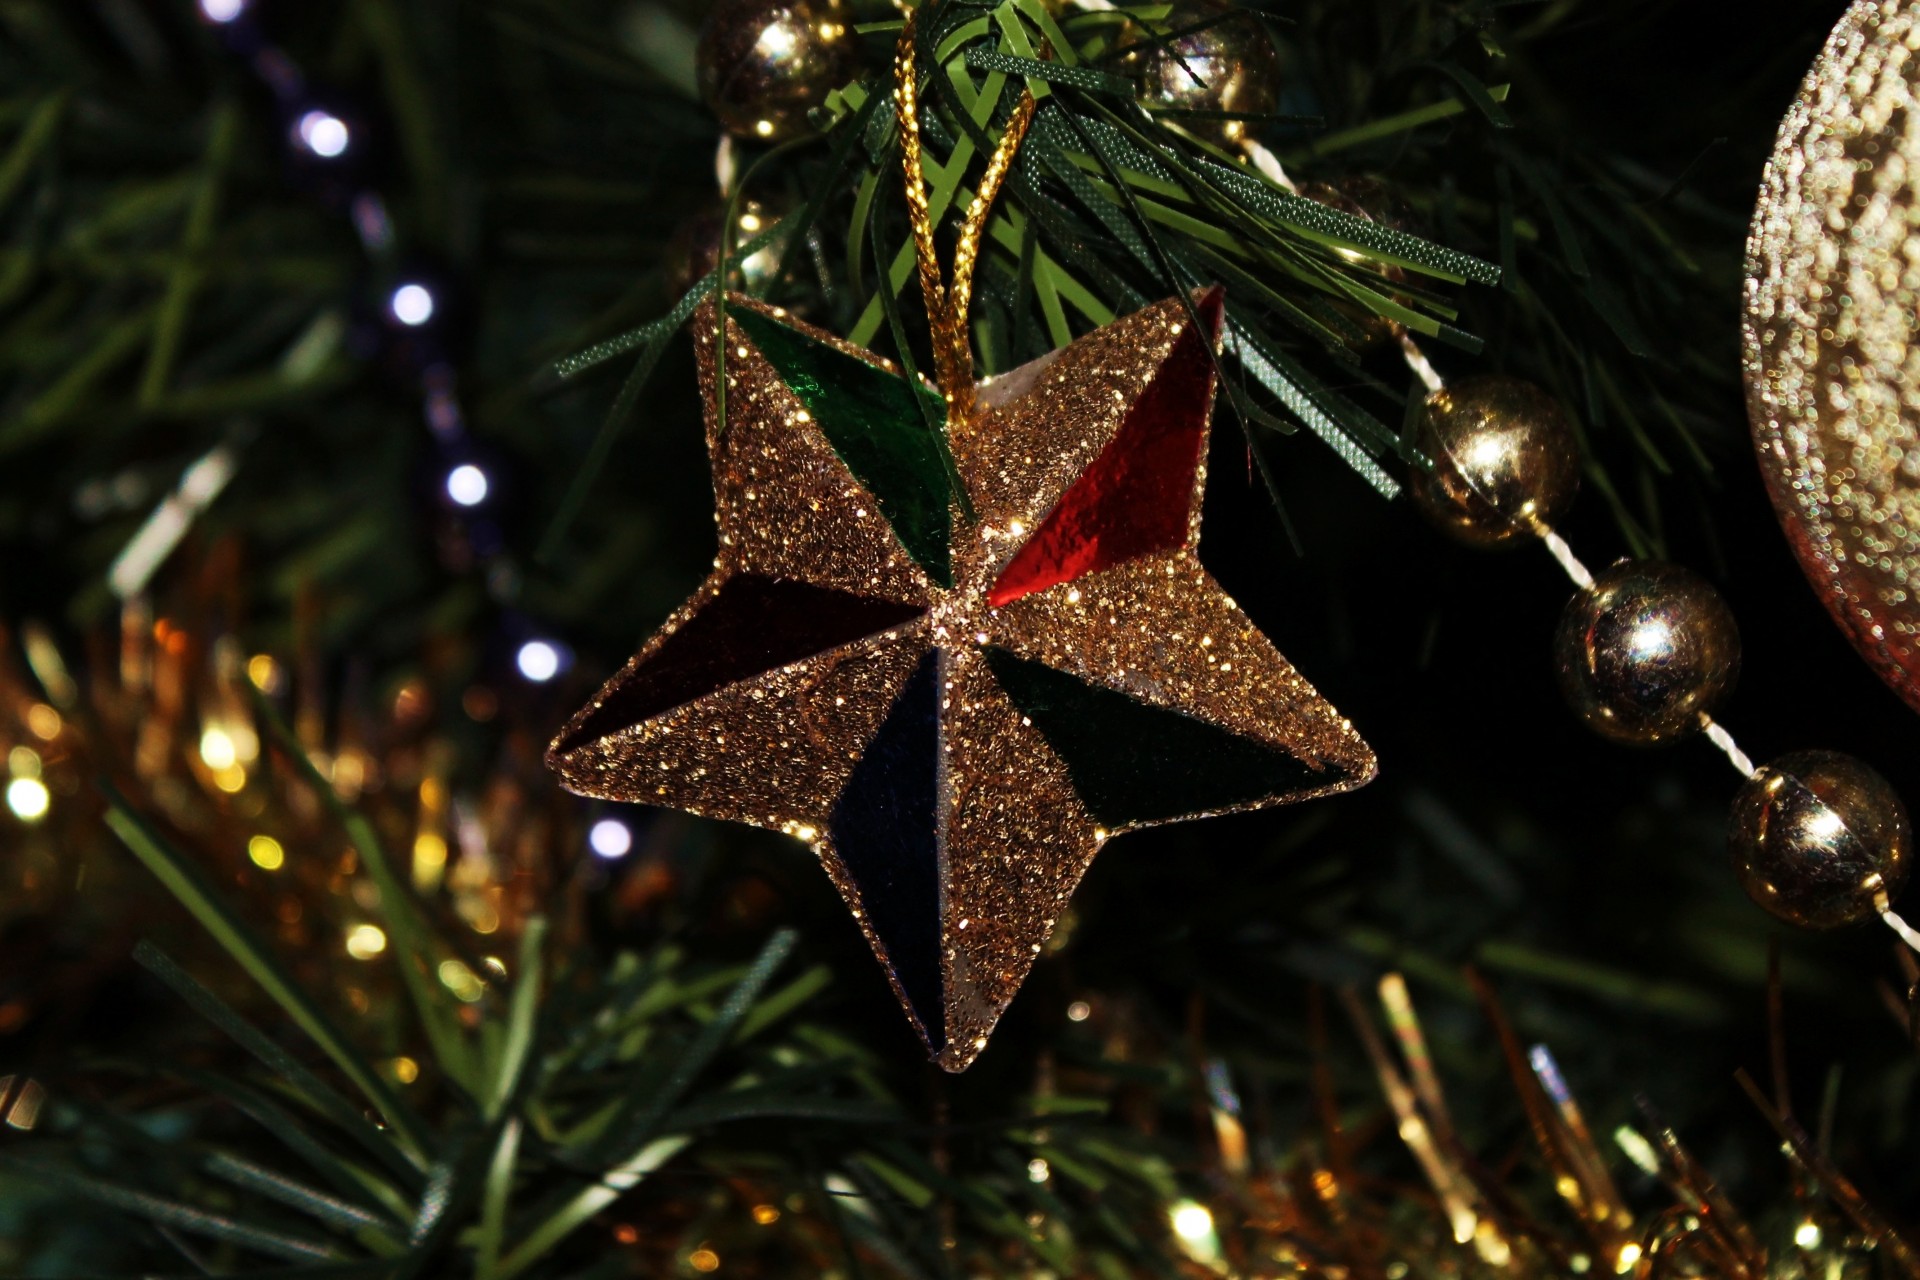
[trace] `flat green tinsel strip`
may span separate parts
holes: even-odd
[[[1082,206],[1092,211],[1104,228],[1145,268],[1152,270],[1156,264],[1140,232],[1115,202],[1103,195],[1095,184],[1072,160],[1078,141],[1058,105],[1050,104],[1037,112],[1028,143],[1031,151]]]
[[[1098,322],[1114,305],[1139,306],[1142,296],[1086,238],[1085,215],[1132,264],[1155,276],[1164,276],[1154,224],[1179,240],[1195,236],[1239,257],[1206,215],[1231,205],[1274,243],[1259,257],[1418,331],[1462,347],[1478,347],[1474,338],[1425,313],[1426,306],[1453,315],[1434,298],[1387,296],[1319,262],[1326,249],[1354,249],[1383,262],[1455,284],[1495,284],[1502,276],[1496,264],[1288,192],[1220,154],[1163,154],[1123,118],[1095,105],[1095,98],[1131,97],[1127,80],[1065,58],[1041,60],[1013,4],[1002,2],[994,13],[961,20],[939,38],[929,88],[964,136],[950,136],[939,109],[924,122],[931,142],[949,154],[946,165],[931,165],[936,211],[964,195],[959,179],[969,155],[981,146],[1002,85],[1016,77],[1045,98],[1029,148],[1010,177],[1011,206],[995,223],[989,239],[1021,260],[1016,289],[1032,289],[1056,346],[1070,338],[1058,300],[1087,281],[1103,296],[1076,304]],[[1257,326],[1242,318],[1231,325],[1237,339],[1227,352],[1377,489],[1391,496],[1399,487],[1375,461],[1381,429],[1364,412],[1322,389]],[[690,315],[711,285],[711,275],[661,318],[564,359],[555,368],[563,378],[636,348],[652,354]],[[911,268],[904,244],[883,269],[850,340],[870,343]],[[877,164],[887,164],[892,139],[874,131],[888,113],[876,110],[861,131]],[[1326,327],[1289,304],[1283,309],[1324,345]],[[741,257],[772,243],[786,229],[776,224],[740,247]],[[1043,189],[1043,177],[1059,183],[1080,211],[1069,211]],[[842,112],[869,97],[864,87],[842,94]],[[871,233],[874,208],[860,207],[859,231]],[[1036,222],[1053,254],[1038,251],[1032,240]],[[1076,92],[1087,109],[1064,114]],[[1255,289],[1270,302],[1285,301],[1270,290]],[[967,71],[985,72],[986,84],[977,85]],[[983,40],[998,26],[999,41]]]
[[[1455,281],[1492,285],[1500,281],[1499,265],[1281,190],[1259,177],[1215,161],[1199,158],[1192,161],[1214,182],[1256,214],[1304,232],[1362,249],[1420,271]],[[1167,184],[1177,183],[1176,175],[1109,122],[1087,117],[1080,122],[1129,167]]]
[[[1041,79],[1087,92],[1131,99],[1135,91],[1133,84],[1126,78],[1086,67],[1068,65],[1061,62],[1011,55],[989,49],[976,47],[968,51],[967,64],[975,69]]]
[[[1402,488],[1338,423],[1315,403],[1307,391],[1281,371],[1271,350],[1246,326],[1230,322],[1224,347],[1251,375],[1289,410],[1327,443],[1357,473],[1385,497],[1394,498]]]
[[[716,266],[693,285],[674,307],[660,318],[600,342],[556,362],[554,370],[562,378],[571,377],[609,359],[631,352],[651,342],[663,341],[677,331],[692,315],[702,300],[712,293],[720,268]],[[730,262],[736,264],[787,235],[796,228],[783,219],[735,248]]]

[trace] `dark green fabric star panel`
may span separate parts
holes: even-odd
[[[938,777],[939,773],[939,650],[928,651],[864,753],[834,808],[829,828],[836,853],[859,892],[861,908],[934,1053],[945,1047],[946,1035],[940,956],[941,914]]]
[[[984,651],[995,679],[1021,713],[1030,719],[1065,765],[1075,788],[1095,818],[1110,830],[1217,811],[1329,786],[1345,778],[1344,773],[1313,768],[1287,752],[1181,713],[1155,707],[994,646]]]
[[[805,407],[841,460],[874,498],[905,550],[938,586],[951,587],[949,498],[953,488],[942,455],[943,444],[914,400],[916,388],[906,380],[807,336],[760,312],[744,308],[728,312]],[[945,409],[932,392],[922,388],[917,392],[933,401],[937,420]]]

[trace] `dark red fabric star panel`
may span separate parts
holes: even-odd
[[[1214,371],[1208,343],[1217,335],[1223,311],[1224,292],[1216,287],[1200,299],[1196,308],[1206,331],[1185,327],[1161,367],[1102,452],[1077,479],[996,580],[987,599],[993,608],[1128,560],[1182,546],[1187,541],[1212,398],[1209,393]]]
[[[601,703],[555,744],[556,751],[568,752],[732,684],[899,625],[925,612],[921,606],[871,598],[806,583],[776,579],[756,574],[735,574],[678,629],[669,634],[648,659],[622,673],[603,693]]]

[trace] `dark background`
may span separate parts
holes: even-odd
[[[1238,435],[1222,416],[1215,427],[1202,558],[1292,662],[1355,723],[1381,756],[1381,780],[1361,793],[1313,805],[1131,835],[1103,852],[1077,897],[1071,948],[1041,963],[990,1050],[968,1075],[942,1084],[958,1115],[990,1114],[1029,1083],[1035,1045],[1061,1032],[1064,1003],[1087,990],[1139,1000],[1150,1020],[1178,1029],[1201,1001],[1209,1036],[1239,1055],[1281,1134],[1301,1121],[1303,1014],[1312,986],[1369,981],[1390,964],[1410,973],[1468,1130],[1489,1144],[1518,1141],[1518,1117],[1488,1030],[1457,976],[1475,962],[1497,983],[1528,1037],[1551,1044],[1600,1133],[1640,1118],[1641,1092],[1737,1191],[1777,1185],[1784,1174],[1765,1126],[1731,1081],[1735,1068],[1764,1069],[1767,943],[1780,945],[1794,1096],[1811,1113],[1828,1069],[1843,1064],[1836,1155],[1895,1213],[1920,1205],[1920,1171],[1909,1158],[1914,1060],[1872,984],[1896,973],[1878,926],[1816,937],[1771,924],[1745,899],[1727,867],[1723,816],[1739,780],[1706,742],[1630,752],[1593,738],[1566,713],[1551,682],[1550,639],[1570,587],[1542,550],[1481,554],[1442,541],[1406,503],[1384,504],[1304,433],[1274,451],[1297,553],[1250,475]],[[1841,4],[1689,2],[1593,5],[1582,20],[1531,46],[1513,101],[1528,130],[1602,141],[1714,211],[1701,259],[1718,303],[1696,317],[1696,355],[1728,371],[1703,393],[1720,408],[1703,441],[1714,468],[1657,484],[1667,555],[1712,577],[1740,618],[1746,649],[1740,688],[1721,717],[1757,761],[1806,746],[1843,750],[1867,759],[1909,797],[1920,797],[1914,714],[1880,683],[1835,629],[1788,552],[1752,461],[1737,384],[1738,270],[1746,214],[1779,117]],[[605,573],[529,569],[525,600],[562,626],[579,664],[563,686],[519,695],[508,715],[532,732],[557,724],[702,578],[713,548],[690,353],[682,341],[656,373],[639,427],[618,448],[575,545],[620,538],[625,551]],[[691,917],[715,926],[745,883],[771,889],[769,918],[800,923],[811,950],[836,960],[838,1016],[899,1062],[903,1092],[919,1092],[917,1047],[827,881],[800,848],[776,837],[664,816],[641,818],[643,838],[689,849]],[[528,555],[617,379],[536,395],[530,347],[586,322],[583,314],[532,310],[475,336],[476,362],[515,371],[474,401],[478,434],[501,461],[503,537]],[[76,633],[102,616],[89,582],[111,537],[82,535],[27,494],[41,479],[26,461],[0,477],[14,515],[0,522],[0,613],[54,618]],[[434,555],[433,517],[401,515],[389,570],[334,614],[330,639],[378,675],[415,646],[423,629],[394,605],[449,594],[475,630],[497,621]],[[703,187],[712,127],[692,107],[658,116],[637,165],[559,133],[543,157],[557,169],[616,170],[656,183],[684,171]],[[307,420],[343,448],[378,449],[396,491],[425,494],[434,478],[416,425],[399,409],[380,418]],[[484,237],[438,246],[436,259],[479,314],[511,301],[516,259]],[[228,518],[239,527],[330,466],[331,451],[291,451],[285,473],[250,486]],[[653,246],[700,200],[670,185],[605,234]],[[1619,529],[1590,494],[1565,530],[1592,567],[1625,553]],[[1468,319],[1499,333],[1501,297],[1473,298]],[[284,603],[263,587],[254,603],[270,640]],[[93,1029],[102,1041],[136,1034],[117,1007]],[[1499,340],[1480,364],[1450,356],[1448,371],[1503,367]],[[165,429],[128,447],[151,458],[166,455]],[[514,639],[501,635],[482,661],[502,668]],[[1356,1094],[1371,1087],[1357,1066],[1345,1077]]]

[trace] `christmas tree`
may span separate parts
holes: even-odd
[[[0,7],[0,750],[0,1271],[19,1275],[971,1276],[1919,1275],[1913,1149],[1920,965],[1898,913],[1920,772],[1911,750],[1907,414],[1908,46],[1915,4],[1225,0],[720,0],[352,0],[20,0]]]

